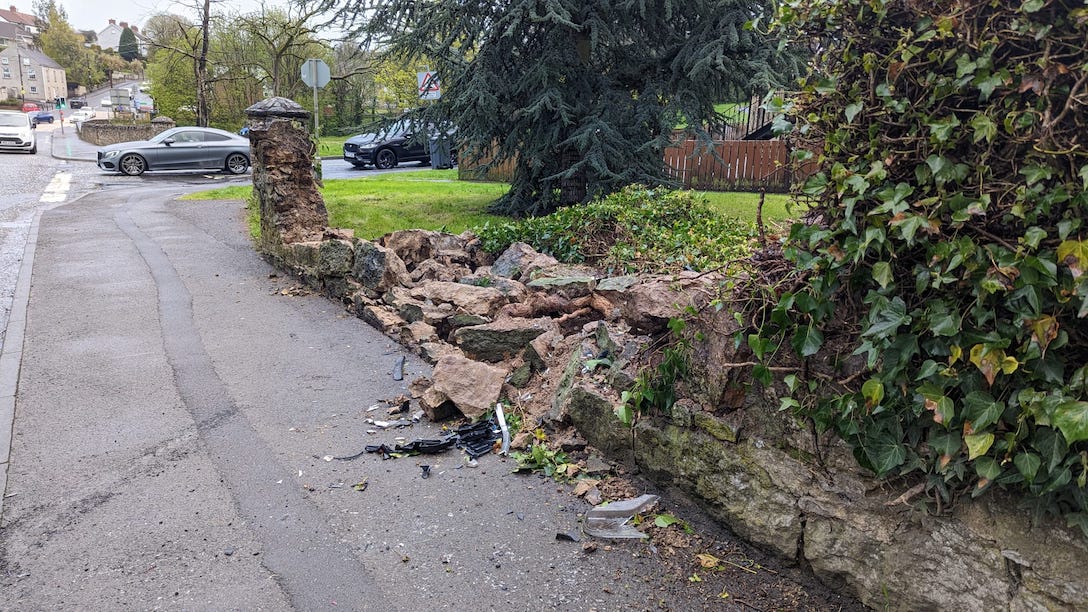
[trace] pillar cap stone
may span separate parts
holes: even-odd
[[[245,109],[245,114],[249,117],[280,117],[305,119],[310,117],[311,113],[296,102],[287,98],[276,96],[258,102]]]

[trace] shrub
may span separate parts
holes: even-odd
[[[485,249],[496,254],[515,242],[523,242],[566,263],[586,263],[607,267],[620,272],[694,270],[708,270],[742,258],[750,251],[753,235],[753,225],[715,214],[705,202],[697,201],[690,192],[631,186],[623,190],[587,204],[567,207],[550,215],[486,226],[476,231]]]
[[[1017,490],[1036,508],[1058,512],[1088,533],[1088,400],[1088,243],[1084,221],[1088,213],[1088,10],[1080,0],[1027,0],[1023,2],[910,2],[887,0],[787,1],[779,18],[819,51],[819,74],[809,78],[790,107],[799,160],[817,164],[819,171],[799,189],[813,204],[818,223],[794,226],[785,252],[806,280],[800,289],[783,294],[762,333],[763,342],[789,342],[803,358],[823,356],[825,333],[851,334],[855,355],[865,358],[861,375],[831,377],[837,392],[814,399],[799,396],[786,402],[852,443],[859,461],[880,475],[924,473],[930,493],[944,502],[967,490],[974,496],[996,486]]]

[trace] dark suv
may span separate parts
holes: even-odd
[[[360,168],[371,166],[381,169],[392,168],[403,162],[418,161],[428,165],[431,161],[431,140],[437,135],[433,135],[428,139],[417,139],[413,133],[409,121],[402,119],[374,132],[353,136],[346,141],[343,147],[343,159]]]

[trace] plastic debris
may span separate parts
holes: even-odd
[[[395,381],[399,381],[403,380],[403,371],[405,363],[405,356],[400,356],[395,363],[393,369],[392,376]]]
[[[501,403],[496,403],[495,412],[495,417],[500,428],[501,432],[502,445],[500,453],[504,456],[508,454],[510,447],[510,435]]]
[[[556,541],[562,541],[579,542],[580,540],[580,535],[576,532],[556,532]]]
[[[636,498],[596,506],[587,513],[584,529],[585,534],[595,537],[617,539],[644,539],[648,537],[645,533],[639,531],[627,523],[636,515],[646,512],[656,505],[659,500],[657,495],[646,494]]]
[[[402,427],[411,426],[412,422],[406,419],[398,419],[393,421],[377,420],[368,418],[366,422],[379,429],[397,428]]]
[[[425,479],[429,478],[431,471],[431,465],[420,465],[422,472],[421,477]]]

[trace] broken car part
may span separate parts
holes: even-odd
[[[643,513],[655,506],[660,497],[656,495],[646,494],[637,498],[604,504],[596,506],[587,513],[584,528],[586,534],[595,537],[615,539],[644,539],[648,536],[627,523],[637,514]]]

